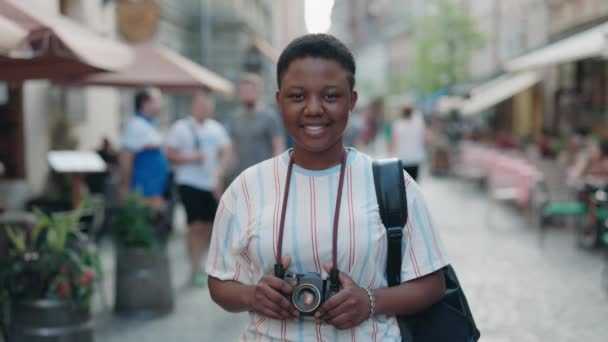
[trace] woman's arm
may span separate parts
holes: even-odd
[[[251,285],[245,285],[236,281],[228,280],[221,280],[211,276],[208,283],[211,296],[216,303],[226,310],[232,312],[253,311],[268,317],[279,320],[290,319],[294,319],[300,316],[298,312],[286,297],[293,291],[292,287],[285,280],[275,277],[271,272],[261,278],[255,286]],[[290,261],[290,256],[283,257],[283,264],[286,269]]]
[[[414,314],[423,310],[438,302],[442,297],[445,291],[445,285],[444,272],[440,270],[429,275],[415,279],[395,287],[376,289],[372,291],[375,297],[376,307],[376,314],[395,315],[407,315]]]
[[[445,283],[443,271],[439,270],[429,275],[415,279],[401,285],[389,288],[375,289],[371,291],[375,299],[375,314],[394,315],[405,315],[417,313],[429,307],[440,300],[445,290]],[[369,318],[372,309],[370,299],[366,290],[358,285],[346,274],[340,271],[340,281],[342,288],[339,292],[324,303],[314,316],[319,320],[332,325],[340,329],[349,329],[357,326]],[[326,265],[327,269],[331,265]]]
[[[230,280],[223,281],[210,276],[208,281],[208,285],[211,297],[214,301],[224,309],[230,312],[235,312],[250,311],[252,307],[251,299],[253,298],[254,286],[242,284],[236,281],[228,281]]]

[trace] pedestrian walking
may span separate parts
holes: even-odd
[[[259,75],[248,73],[241,76],[238,85],[238,94],[241,107],[231,114],[226,125],[234,146],[237,163],[233,172],[234,177],[247,168],[281,153],[285,150],[285,140],[280,119],[277,113],[261,103],[260,99],[262,92],[262,81]]]
[[[167,156],[174,165],[175,181],[177,183],[181,200],[185,208],[188,223],[187,248],[191,263],[191,279],[192,285],[199,287],[205,286],[207,277],[201,269],[201,261],[208,248],[212,225],[217,207],[217,203],[223,191],[224,177],[230,158],[231,149],[229,136],[222,125],[211,117],[214,110],[214,100],[211,94],[207,92],[200,92],[193,96],[190,116],[179,120],[173,124],[167,139]]]
[[[375,339],[400,341],[400,331],[395,315],[413,314],[426,308],[439,300],[444,292],[443,268],[447,261],[439,236],[430,218],[421,192],[413,179],[404,173],[407,192],[408,211],[412,213],[407,226],[402,228],[405,254],[401,267],[401,279],[406,285],[387,288],[386,267],[387,232],[381,222],[375,193],[371,157],[344,146],[342,138],[349,116],[357,101],[355,86],[355,62],[352,54],[338,39],[324,33],[302,36],[290,43],[282,53],[277,64],[278,88],[276,98],[287,131],[293,139],[295,147],[278,156],[255,165],[239,175],[221,199],[213,230],[209,257],[206,264],[211,296],[216,303],[231,312],[248,311],[250,318],[241,335],[241,341],[298,340],[371,341]],[[327,281],[340,289],[330,298],[325,298]],[[285,278],[280,278],[281,269],[286,271]]]
[[[127,124],[122,139],[122,148],[119,158],[121,173],[121,192],[123,196],[129,191],[137,191],[142,194],[146,203],[159,212],[164,209],[164,201],[163,197],[169,176],[169,166],[162,147],[162,136],[155,119],[160,112],[163,104],[161,91],[155,88],[150,88],[136,92],[135,98],[135,111]]]
[[[401,117],[396,120],[393,124],[391,142],[389,145],[390,153],[400,159],[404,165],[404,169],[414,180],[418,180],[420,166],[424,159],[425,153],[424,141],[425,139],[425,126],[424,121],[421,117],[414,115],[412,107],[406,105],[402,110]]]

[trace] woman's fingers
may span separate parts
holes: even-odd
[[[327,321],[327,323],[337,328],[342,330],[351,328],[357,325],[357,324],[354,320],[353,313],[351,312],[344,312],[340,314]]]
[[[260,283],[256,287],[256,301],[259,306],[267,310],[270,310],[281,317],[281,319],[296,318],[298,314],[297,310],[293,307],[287,298],[279,291],[290,292],[290,286],[282,280],[271,276],[269,277],[264,277]]]

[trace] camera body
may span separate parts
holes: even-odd
[[[333,284],[331,281],[321,278],[320,274],[313,272],[304,274],[290,273],[286,273],[284,279],[286,281],[293,287],[293,292],[287,297],[298,311],[303,315],[313,315],[322,304],[332,296],[338,292],[339,284]]]

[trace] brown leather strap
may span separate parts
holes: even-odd
[[[331,268],[337,270],[337,244],[338,230],[340,207],[342,195],[346,164],[347,152],[344,150],[341,162],[341,166],[335,210],[334,214],[333,231],[332,260],[333,264]],[[277,245],[276,263],[275,267],[282,264],[282,255],[283,235],[286,212],[293,166],[294,162],[293,154],[290,158],[288,167],[283,200]]]

